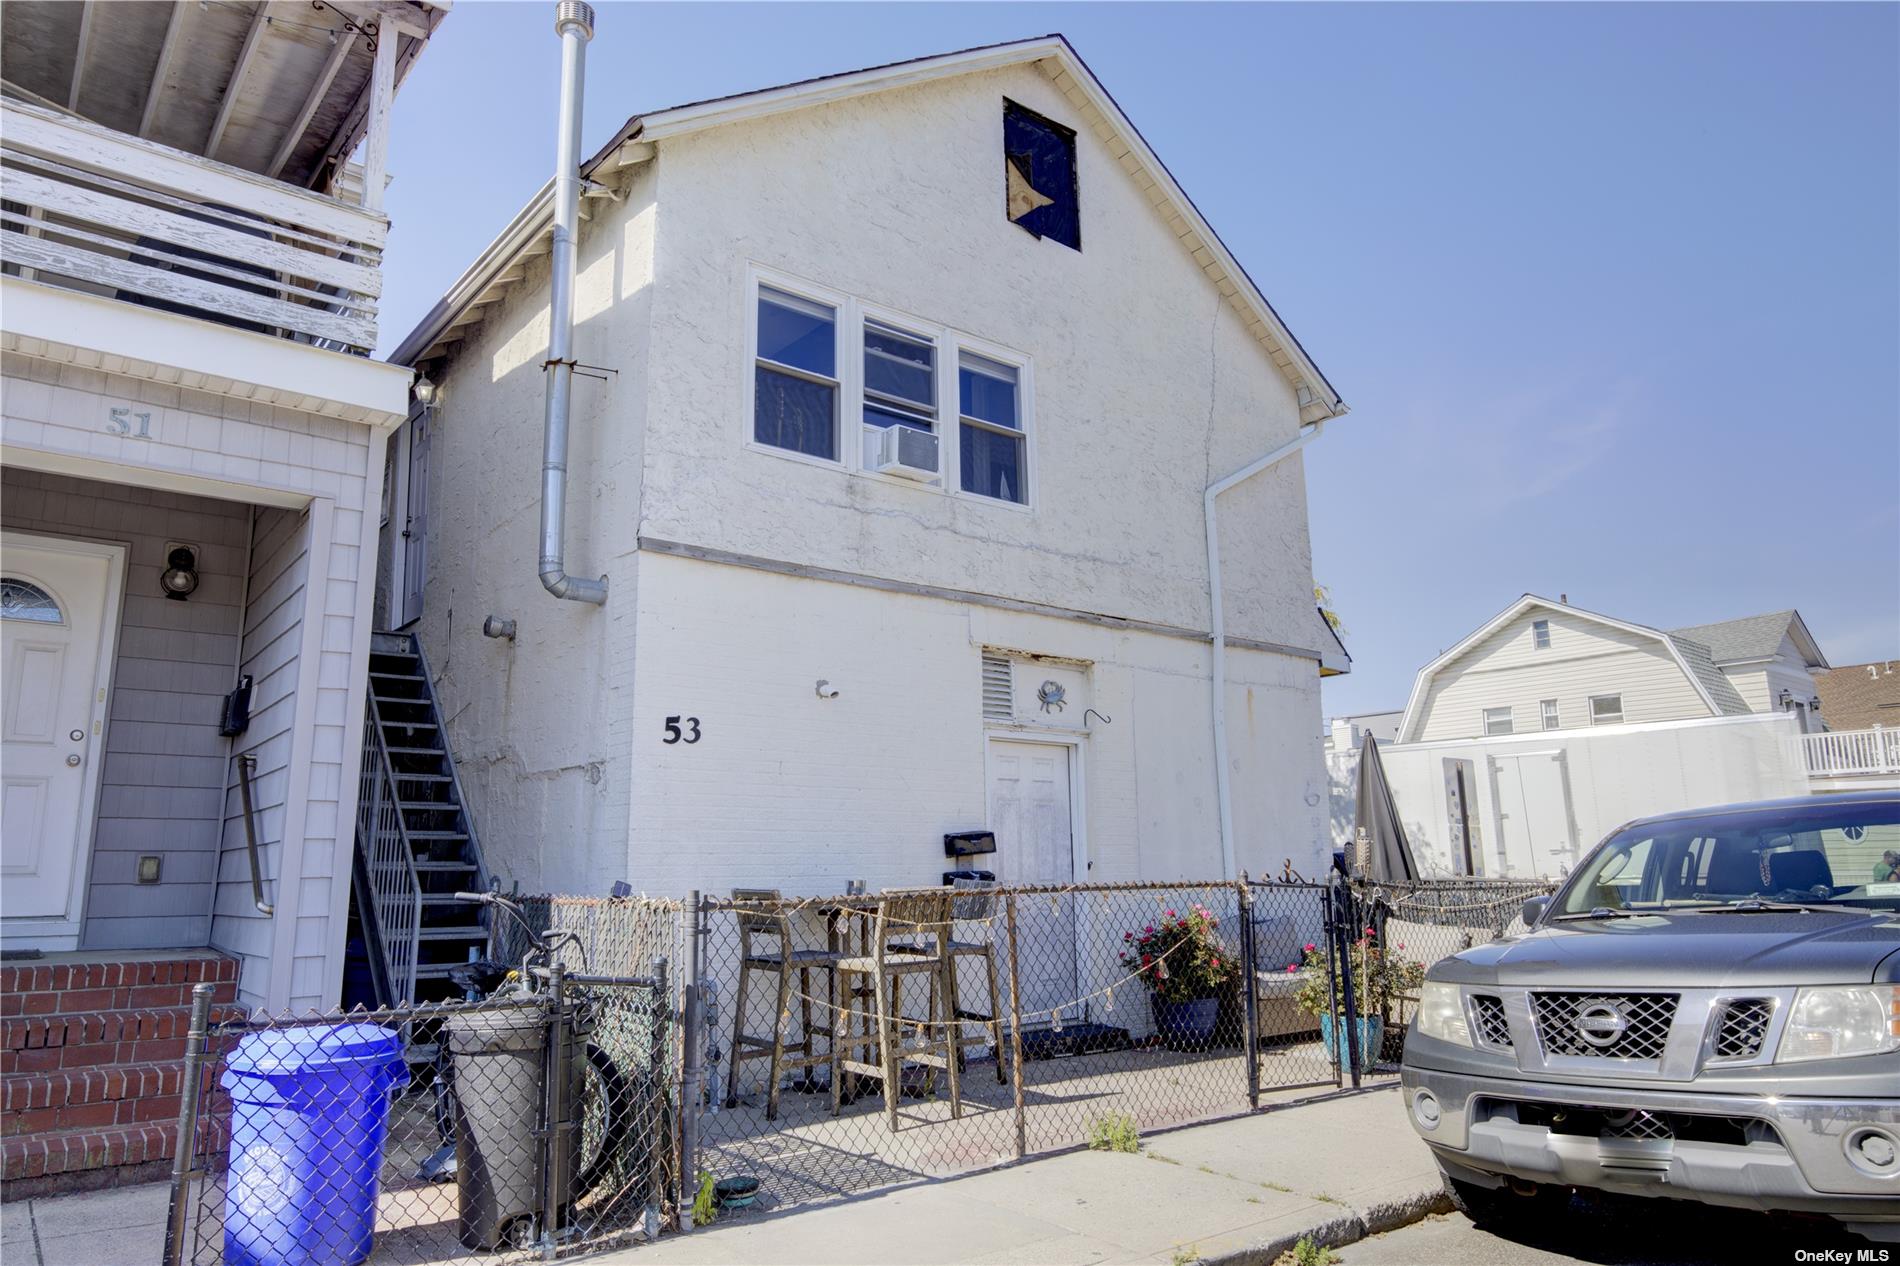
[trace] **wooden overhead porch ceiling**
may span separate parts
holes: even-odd
[[[120,0],[10,0],[0,8],[0,37],[6,48],[5,93],[69,111],[118,131],[328,194],[368,125],[375,50],[383,41],[395,41],[394,78],[398,85],[449,7],[445,0]]]

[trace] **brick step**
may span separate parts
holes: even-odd
[[[229,958],[205,956],[180,959],[139,959],[105,962],[47,964],[19,963],[0,966],[0,994],[9,995],[172,984],[194,984],[204,980],[236,982],[239,962]]]
[[[159,983],[104,985],[14,993],[0,999],[6,1021],[39,1017],[49,1018],[119,1011],[149,1011],[188,1007],[194,990],[199,983],[212,983],[214,1003],[230,1004],[237,1000],[237,981],[233,980],[193,980]]]
[[[173,1119],[143,1124],[64,1130],[21,1137],[8,1137],[0,1144],[7,1199],[16,1199],[13,1183],[66,1174],[169,1162],[175,1156],[178,1133],[175,1109]],[[220,1114],[200,1120],[200,1148],[217,1153],[228,1143],[229,1123],[227,1115]],[[46,1194],[39,1188],[24,1188],[20,1194]]]
[[[13,1074],[0,1083],[0,1104],[6,1115],[3,1132],[7,1134],[29,1133],[40,1126],[15,1127],[14,1115],[61,1109],[118,1104],[147,1097],[171,1097],[174,1108],[183,1079],[182,1062],[147,1062],[121,1065],[87,1067],[55,1072]],[[206,1068],[203,1080],[211,1085],[213,1069]],[[160,1119],[150,1114],[123,1119]],[[62,1128],[85,1123],[76,1121],[53,1127]]]
[[[90,1066],[160,1062],[182,1058],[189,1025],[189,1008],[178,1007],[156,1010],[103,1012],[83,1015],[35,1017],[7,1020],[0,1024],[0,1075],[44,1073]],[[242,1007],[225,1005],[211,1008],[212,1024],[242,1019],[246,1013]]]

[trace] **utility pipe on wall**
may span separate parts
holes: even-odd
[[[1231,878],[1237,875],[1226,726],[1226,639],[1216,500],[1221,493],[1271,467],[1319,437],[1325,427],[1325,419],[1302,426],[1296,437],[1205,488],[1204,511],[1211,609],[1212,666],[1211,670],[1213,730],[1223,874]]]
[[[557,5],[556,30],[562,44],[560,112],[554,194],[550,290],[550,333],[548,357],[544,363],[546,383],[539,576],[546,589],[557,598],[602,605],[607,598],[607,579],[587,580],[565,574],[564,530],[570,402],[575,364],[572,350],[576,243],[580,191],[580,144],[586,44],[593,37],[594,9],[580,0],[563,0]]]

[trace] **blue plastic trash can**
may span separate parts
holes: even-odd
[[[225,1206],[225,1266],[358,1266],[372,1250],[379,1175],[393,1094],[409,1082],[400,1034],[369,1023],[267,1030],[245,1036],[227,1058],[220,1082],[233,1101]]]

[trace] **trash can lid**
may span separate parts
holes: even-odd
[[[225,1072],[266,1076],[284,1075],[354,1063],[402,1063],[404,1046],[401,1036],[395,1031],[373,1024],[357,1023],[322,1026],[302,1026],[257,1032],[244,1036],[225,1060]]]

